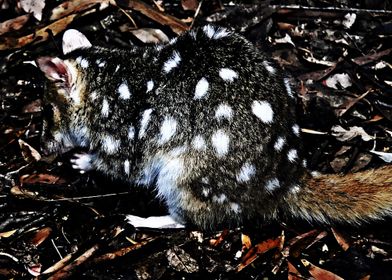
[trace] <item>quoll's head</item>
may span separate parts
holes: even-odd
[[[72,59],[62,59],[58,57],[45,57],[37,58],[36,63],[47,79],[45,91],[43,98],[43,123],[41,139],[42,151],[45,154],[60,154],[68,151],[77,145],[78,140],[75,134],[75,128],[80,120],[80,114],[83,114],[82,108],[85,86],[79,63]],[[91,44],[84,35],[75,30],[68,30],[63,37],[63,50],[64,54],[80,48],[89,48]]]
[[[42,57],[37,59],[37,64],[47,79],[46,87],[43,99],[43,124],[41,142],[43,146],[43,151],[45,154],[54,153],[62,153],[68,151],[73,147],[73,143],[71,135],[72,126],[75,120],[78,109],[82,101],[83,84],[78,77],[78,71],[72,61],[67,60],[63,60],[57,57]]]

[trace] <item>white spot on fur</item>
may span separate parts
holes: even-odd
[[[207,80],[204,77],[200,79],[196,85],[195,90],[194,99],[200,99],[206,95],[208,91],[209,87],[209,84]]]
[[[201,180],[202,183],[205,184],[209,184],[210,182],[208,177],[203,177]]]
[[[216,151],[218,155],[219,156],[223,156],[227,154],[229,149],[229,145],[230,139],[228,135],[221,129],[220,129],[213,133],[211,140],[212,140],[212,144]]]
[[[224,81],[233,82],[234,80],[234,79],[238,78],[238,74],[234,70],[227,68],[223,68],[219,70],[219,75]]]
[[[302,166],[306,168],[307,166],[307,161],[304,159],[302,162]]]
[[[87,59],[83,58],[82,60],[81,58],[80,65],[83,69],[87,69],[89,65],[89,63]]]
[[[288,78],[284,78],[284,84],[286,88],[287,93],[290,97],[294,98],[294,96],[291,88],[290,81]]]
[[[143,112],[141,121],[140,126],[139,136],[142,137],[144,136],[148,125],[151,117],[152,109],[147,109]]]
[[[299,193],[301,189],[299,185],[296,184],[292,186],[290,190],[290,192],[296,194],[294,193]]]
[[[252,110],[253,114],[265,123],[270,123],[273,121],[273,117],[274,113],[269,103],[265,101],[253,101],[252,106]]]
[[[256,169],[254,165],[249,163],[245,163],[241,168],[237,176],[236,177],[237,181],[240,183],[248,182],[255,174],[256,173]]]
[[[117,65],[114,71],[114,73],[118,71],[120,69],[120,65]]]
[[[276,69],[270,65],[271,64],[267,61],[263,61],[262,63],[263,65],[266,69],[266,70],[272,74],[275,74],[276,73]]]
[[[204,187],[203,186],[202,191],[203,196],[208,197],[210,193],[211,189],[210,188],[206,188]]]
[[[96,100],[98,96],[98,93],[96,91],[92,91],[94,92],[91,92],[90,97],[92,101]]]
[[[287,155],[288,159],[290,162],[294,162],[298,157],[297,150],[293,149],[292,149],[290,150],[289,150]]]
[[[219,120],[224,118],[229,120],[232,118],[233,112],[232,108],[227,104],[223,103],[217,107],[217,108],[215,112],[215,118]]]
[[[128,86],[126,82],[124,82],[118,87],[118,91],[120,95],[120,98],[125,99],[129,99],[131,95],[131,93]]]
[[[147,91],[145,92],[149,92],[153,90],[154,86],[154,82],[155,81],[151,80],[147,82]]]
[[[206,37],[213,38],[215,31],[214,27],[211,25],[207,25],[203,27],[203,29],[204,33],[208,36]]]
[[[286,141],[285,138],[281,137],[278,137],[278,138],[274,145],[274,149],[277,151],[281,151]]]
[[[102,103],[101,114],[104,117],[108,117],[110,109],[109,108],[109,104],[106,98],[104,98]]]
[[[239,204],[231,202],[230,204],[230,208],[233,212],[237,214],[241,212],[241,210]]]
[[[195,150],[202,151],[206,150],[206,144],[205,139],[200,135],[198,135],[194,137],[192,141],[192,146]]]
[[[295,123],[292,127],[292,129],[293,133],[297,136],[299,136],[300,131],[300,127],[296,124]]]
[[[158,139],[159,144],[163,144],[170,140],[171,137],[175,134],[177,126],[177,122],[174,118],[170,116],[166,116],[163,122],[162,123],[160,130],[160,136],[159,141]]]
[[[221,204],[225,201],[227,200],[227,198],[225,194],[220,194],[219,196],[215,195],[212,198],[213,201],[218,203]]]
[[[124,163],[124,170],[125,174],[129,176],[130,172],[130,164],[129,160],[125,160]]]
[[[128,138],[129,140],[133,140],[135,135],[135,128],[132,126],[131,125],[128,129]]]
[[[164,63],[163,67],[163,71],[166,73],[169,73],[172,69],[177,67],[179,64],[181,60],[181,58],[178,52],[176,51],[174,51],[172,57]]]
[[[97,58],[96,63],[98,66],[99,67],[101,68],[105,66],[106,64],[106,62],[101,60],[102,59],[98,59]]]
[[[276,189],[280,187],[280,183],[278,179],[277,178],[273,178],[275,179],[272,179],[268,181],[267,182],[265,186],[266,188],[269,192],[273,192]]]
[[[105,151],[109,154],[114,154],[118,149],[120,145],[120,141],[115,139],[113,136],[106,135],[103,139],[103,147]]]
[[[203,27],[203,29],[204,33],[211,39],[219,39],[228,36],[230,33],[227,29],[223,28],[218,28],[216,31],[215,28],[211,25],[207,25]]]

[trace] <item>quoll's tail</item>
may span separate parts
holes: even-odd
[[[392,165],[388,165],[380,168],[349,174],[343,176],[335,175],[323,175],[308,178],[299,192],[290,194],[286,199],[285,210],[295,217],[305,219],[312,222],[360,224],[367,221],[379,220],[387,216],[392,216]]]

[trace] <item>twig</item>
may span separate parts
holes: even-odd
[[[192,21],[189,28],[192,29],[193,26],[196,19],[199,14],[203,1],[204,0],[201,0],[199,3],[199,4],[196,10]]]

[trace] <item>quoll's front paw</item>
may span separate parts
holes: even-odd
[[[93,166],[93,161],[94,155],[87,153],[78,153],[73,155],[75,156],[70,160],[73,168],[77,170],[82,174],[88,171],[90,171],[94,169]]]

